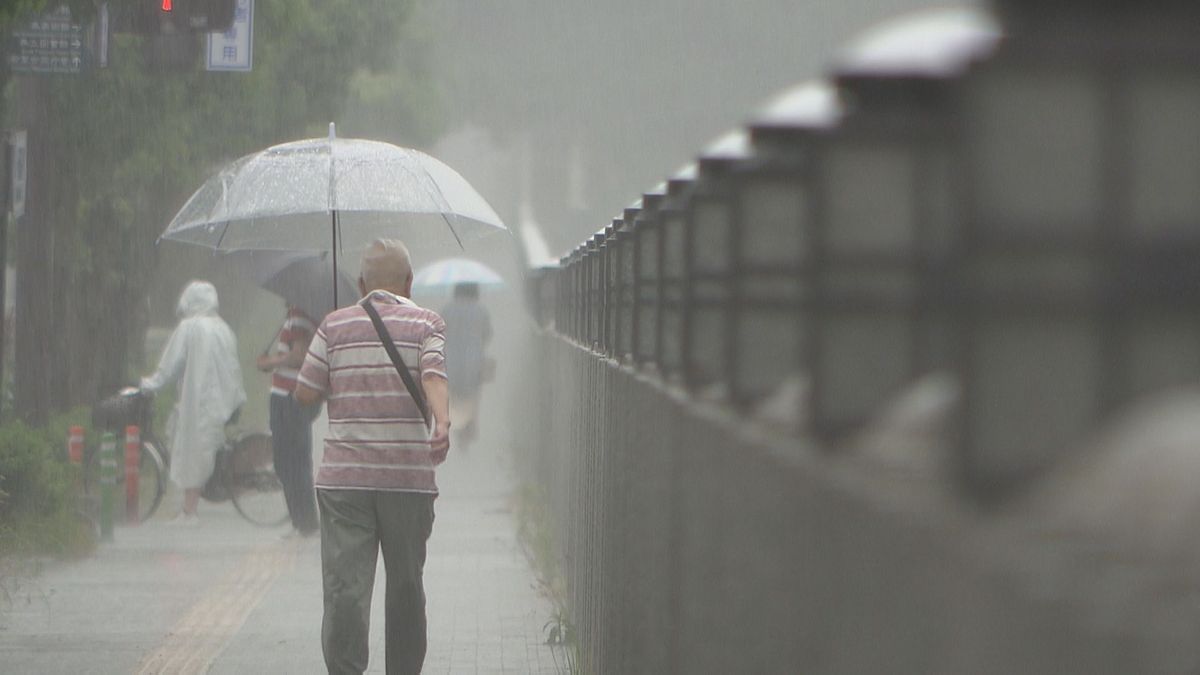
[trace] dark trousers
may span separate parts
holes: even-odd
[[[270,398],[270,427],[272,435],[274,468],[282,484],[286,502],[292,523],[297,530],[307,533],[316,532],[318,525],[313,491],[311,426],[319,406],[303,407],[290,396],[272,394]]]
[[[321,488],[317,491],[320,513],[324,614],[322,626],[322,644],[327,670],[332,675],[360,675],[367,668],[370,609],[378,552],[382,551],[386,576],[385,624],[386,646],[386,674],[391,675],[418,675],[424,662],[427,644],[423,567],[426,559],[426,543],[431,533],[434,519],[434,496],[420,493],[367,490],[337,490]]]

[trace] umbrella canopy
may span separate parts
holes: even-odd
[[[450,258],[438,261],[422,268],[415,274],[413,284],[414,288],[434,289],[451,287],[463,283],[473,283],[483,286],[503,286],[503,279],[491,268],[474,260],[463,258]]]
[[[228,254],[225,259],[235,272],[242,274],[263,288],[283,298],[287,304],[299,308],[318,322],[334,309],[333,294],[333,273],[331,256],[327,253],[259,251],[243,251]],[[355,284],[343,273],[338,273],[338,306],[345,307],[357,301],[359,294]]]
[[[336,138],[332,124],[329,137],[281,144],[244,157],[226,166],[197,190],[172,220],[160,238],[200,245],[219,250],[266,250],[319,251],[333,248],[334,222],[339,251],[361,249],[377,238],[402,238],[418,260],[463,249],[462,243],[491,234],[508,232],[498,215],[463,177],[440,161],[421,152],[376,141]]]

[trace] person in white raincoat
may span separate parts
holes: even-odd
[[[224,426],[246,400],[238,358],[236,339],[231,329],[218,315],[218,295],[212,284],[205,281],[192,281],[183,290],[176,310],[181,320],[169,339],[155,373],[141,381],[141,389],[155,391],[178,379],[179,385],[171,439],[170,478],[185,491],[184,507],[180,519],[194,522],[201,490],[213,471],[216,453],[225,440]]]

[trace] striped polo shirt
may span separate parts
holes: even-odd
[[[285,320],[277,336],[274,348],[275,354],[285,354],[291,351],[293,342],[306,340],[313,335],[316,328],[315,322],[299,308],[289,307]],[[295,387],[299,370],[293,367],[283,366],[277,366],[272,373],[270,394],[276,395],[290,396]]]
[[[299,381],[326,396],[329,428],[324,445],[324,456],[315,484],[317,488],[390,490],[437,494],[429,432],[417,407],[388,356],[368,315],[361,306],[356,305],[329,313],[317,330],[299,374]],[[438,313],[419,307],[410,300],[378,289],[368,295],[419,387],[422,376],[434,375],[445,378],[444,337],[445,325]]]

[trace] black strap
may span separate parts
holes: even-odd
[[[377,311],[367,297],[360,304],[369,316],[382,343],[395,368],[402,379],[406,388],[419,409],[427,427],[431,426],[431,422],[427,403],[422,389],[416,384],[409,370],[398,351],[389,333],[386,329]]]

